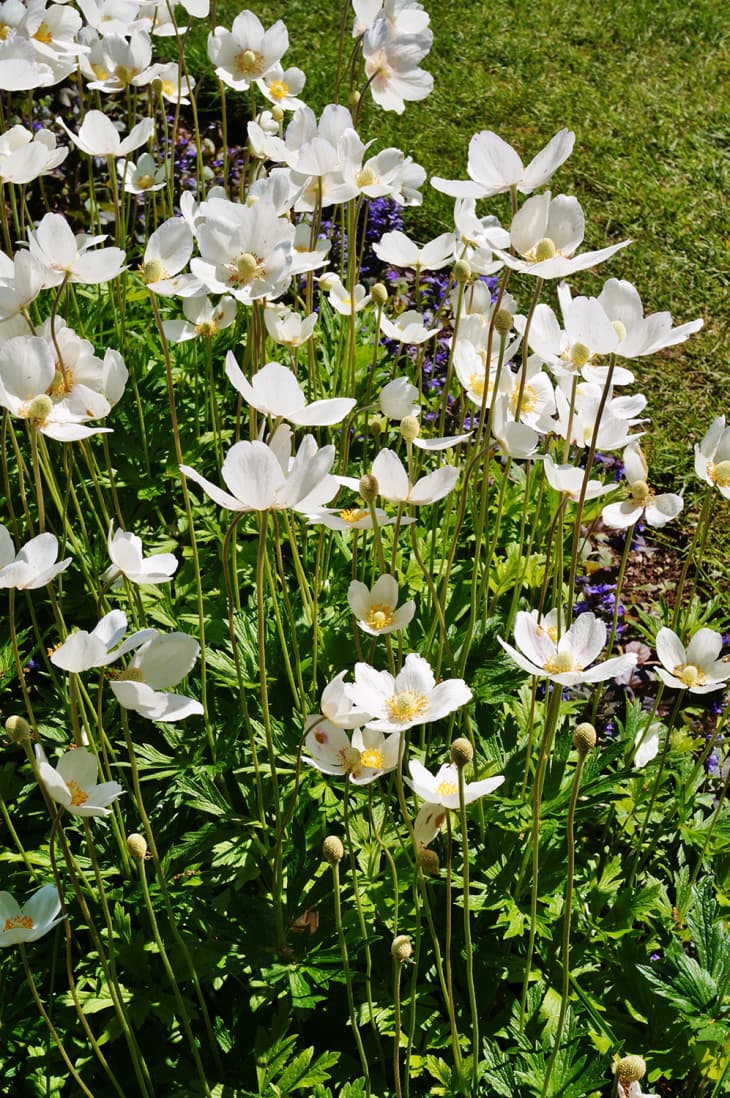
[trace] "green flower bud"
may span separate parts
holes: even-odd
[[[378,306],[384,306],[388,299],[388,293],[387,289],[383,283],[377,282],[372,287],[370,292],[372,301]]]
[[[454,280],[458,283],[464,283],[468,282],[472,275],[471,265],[465,260],[461,259],[456,261],[453,270],[453,274]]]
[[[16,715],[12,715],[5,720],[5,729],[11,741],[17,744],[25,743],[31,739],[31,729],[29,724],[22,716]]]
[[[366,502],[373,502],[376,500],[379,490],[377,478],[371,474],[366,474],[361,477],[359,484],[359,493]]]
[[[142,861],[147,856],[148,845],[144,836],[138,833],[132,833],[127,836],[126,842],[128,850],[131,856],[138,861]]]
[[[401,965],[410,959],[413,953],[413,948],[411,940],[408,935],[398,935],[393,941],[391,947],[391,953],[395,961]]]
[[[474,752],[473,747],[469,740],[463,737],[460,737],[451,743],[451,760],[460,770],[473,760]]]
[[[417,416],[407,416],[401,421],[400,428],[401,436],[407,441],[412,441],[420,435],[420,424]]]
[[[595,747],[597,740],[597,734],[594,726],[588,722],[583,722],[576,727],[573,737],[573,746],[581,755],[585,756],[589,751]]]
[[[494,329],[500,334],[508,334],[513,325],[513,315],[507,308],[500,308],[497,312],[494,321]]]
[[[340,839],[337,836],[331,835],[324,840],[322,848],[322,857],[331,865],[335,865],[339,863],[344,856],[344,848]]]

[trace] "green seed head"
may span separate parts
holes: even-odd
[[[401,421],[400,428],[401,436],[408,441],[412,441],[420,435],[420,424],[417,416],[407,416]]]
[[[344,855],[344,847],[338,836],[330,835],[323,841],[322,852],[323,858],[331,865],[336,865],[341,861]]]
[[[371,474],[366,474],[361,477],[359,484],[359,493],[365,502],[373,502],[376,500],[379,490],[377,478]]]
[[[131,856],[135,859],[141,861],[145,858],[148,849],[147,842],[144,836],[138,833],[132,833],[127,836],[126,841],[128,850]]]
[[[556,254],[557,249],[553,241],[549,238],[542,238],[537,244],[535,248],[535,258],[536,262],[544,261],[553,258]]]
[[[451,760],[460,770],[472,761],[474,753],[473,747],[469,740],[464,737],[460,737],[451,743]]]
[[[629,1083],[640,1080],[646,1073],[647,1067],[646,1063],[642,1057],[637,1055],[629,1055],[619,1060],[615,1066],[615,1071],[621,1083]]]
[[[399,964],[403,964],[411,958],[413,953],[413,948],[411,940],[408,935],[398,935],[393,941],[391,947],[391,953],[395,961]]]
[[[22,716],[14,715],[7,718],[5,722],[5,729],[11,741],[17,744],[21,744],[30,740],[31,736],[31,732],[30,725]]]
[[[595,747],[597,740],[597,734],[594,726],[588,722],[583,722],[576,727],[573,737],[573,747],[583,756]]]

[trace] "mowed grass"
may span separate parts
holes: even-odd
[[[493,0],[425,0],[434,34],[433,50],[423,64],[434,75],[434,92],[422,103],[408,104],[404,115],[380,112],[366,94],[359,130],[365,138],[376,138],[376,149],[393,143],[422,163],[429,175],[465,178],[468,141],[477,130],[492,129],[515,146],[526,162],[564,125],[576,131],[576,150],[553,179],[553,191],[576,194],[586,213],[586,248],[630,237],[634,242],[595,273],[583,273],[570,280],[575,293],[597,293],[607,277],[627,278],[639,289],[646,311],[671,310],[677,323],[703,316],[706,328],[687,343],[636,363],[637,387],[648,396],[650,420],[645,441],[654,476],[697,494],[690,449],[717,415],[729,411],[730,372],[728,287],[730,275],[730,12],[723,0],[702,0],[687,6],[679,0],[619,0],[595,5],[551,0]],[[332,97],[339,30],[344,6],[317,0],[273,0],[252,6],[265,25],[281,17],[289,28],[290,48],[284,61],[306,71],[305,99],[318,113]],[[409,213],[408,227],[422,240],[452,227],[452,202],[426,185],[423,208]],[[509,222],[508,199],[499,196],[481,207]],[[218,22],[229,26],[239,9],[225,2],[218,7]],[[352,11],[348,2],[346,52],[351,50]]]

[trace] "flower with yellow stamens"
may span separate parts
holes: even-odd
[[[418,654],[411,653],[406,658],[403,668],[396,677],[385,671],[379,672],[366,663],[356,664],[354,685],[344,684],[347,695],[357,707],[372,715],[365,727],[381,732],[400,732],[418,724],[439,720],[471,700],[471,691],[462,679],[450,679],[437,684],[428,662]]]
[[[114,781],[97,784],[98,764],[93,752],[85,748],[77,748],[64,754],[55,769],[49,764],[41,745],[37,743],[35,750],[39,778],[49,797],[67,809],[70,813],[84,817],[99,816],[109,816],[112,810],[108,807],[123,791],[122,785]]]
[[[391,575],[381,575],[371,589],[359,581],[352,581],[348,589],[348,603],[360,629],[373,636],[386,634],[406,628],[413,617],[415,610],[415,603],[411,599],[398,608],[398,585]]]

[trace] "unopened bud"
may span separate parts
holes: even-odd
[[[646,1073],[647,1067],[646,1063],[642,1057],[637,1055],[629,1055],[619,1060],[615,1066],[615,1071],[621,1083],[629,1083],[637,1081],[644,1077]]]
[[[274,105],[271,110],[271,115],[275,122],[279,123],[283,120],[284,116],[284,112],[282,108],[278,105]]]
[[[137,860],[141,861],[145,858],[148,849],[148,845],[144,836],[138,833],[132,833],[127,836],[126,841],[128,850],[131,856]]]
[[[366,474],[361,477],[359,484],[359,495],[367,502],[374,502],[378,496],[379,488],[377,478],[371,474]]]
[[[500,334],[507,334],[511,329],[513,325],[513,315],[507,308],[500,308],[497,312],[494,321],[494,329]]]
[[[387,289],[383,283],[377,281],[370,290],[371,298],[376,305],[382,306],[388,301],[388,293]]]
[[[400,432],[402,437],[407,441],[412,441],[420,435],[420,424],[417,417],[411,415],[403,418],[400,425]]]
[[[377,438],[382,433],[387,430],[387,420],[383,417],[377,417],[370,421],[369,428],[371,434]]]
[[[595,728],[590,722],[583,722],[576,727],[573,736],[573,746],[581,755],[585,755],[596,746],[597,736]]]
[[[325,861],[332,866],[338,864],[344,856],[344,848],[340,839],[337,836],[331,835],[324,840],[322,848],[322,855]]]
[[[398,935],[393,941],[391,947],[391,953],[395,961],[399,964],[403,964],[411,958],[413,953],[413,948],[411,940],[408,935]]]
[[[360,102],[361,96],[359,90],[353,90],[349,96],[349,104],[351,111],[357,108]]]
[[[458,283],[466,283],[471,278],[472,272],[470,264],[465,260],[461,259],[456,261],[453,270],[453,274],[454,280]]]
[[[421,847],[418,851],[416,858],[416,862],[425,874],[432,876],[437,876],[440,868],[439,859],[436,852],[427,847]]]
[[[26,742],[31,739],[31,728],[27,721],[21,716],[14,715],[7,718],[5,722],[5,729],[9,737],[14,743],[19,744]]]
[[[459,737],[451,744],[451,760],[460,770],[473,760],[474,753],[473,747],[469,740],[464,737]]]

